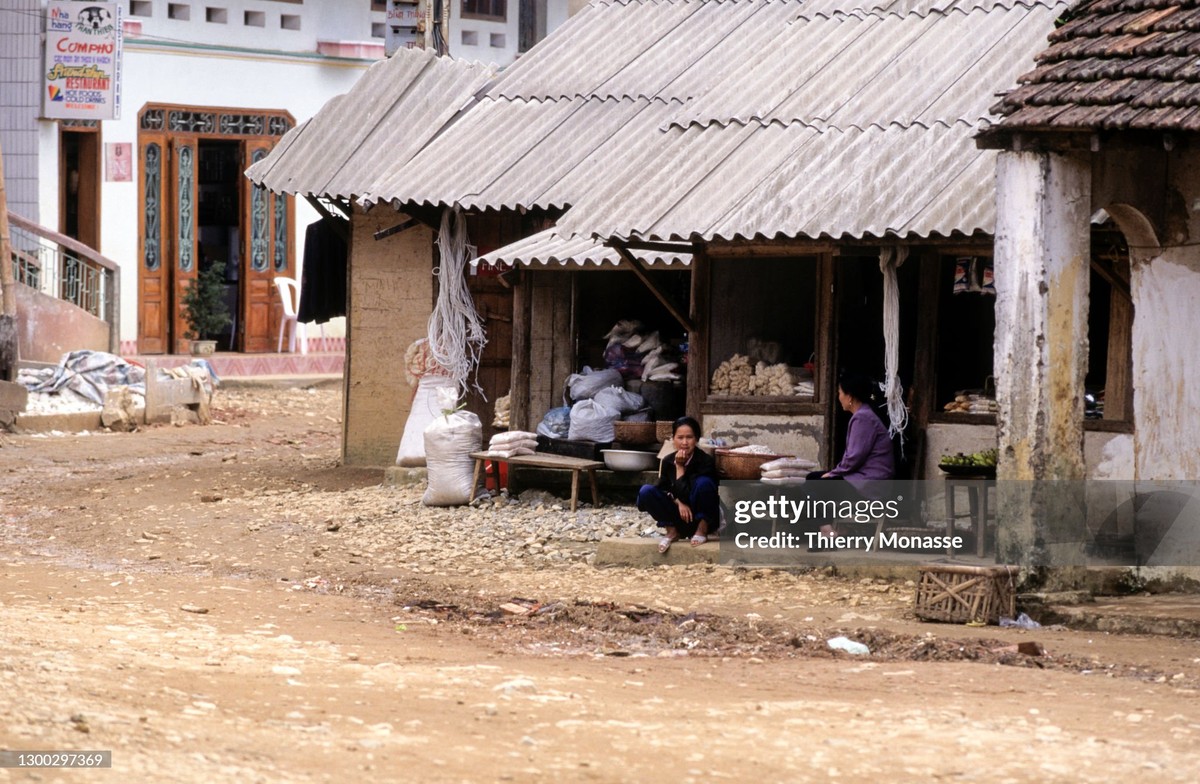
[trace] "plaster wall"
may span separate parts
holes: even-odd
[[[997,447],[997,428],[993,425],[962,424],[950,423],[930,423],[926,429],[925,436],[925,455],[922,475],[929,480],[938,479],[944,476],[937,465],[943,455],[952,455],[960,452],[967,454]]]
[[[415,389],[407,383],[402,365],[403,354],[412,342],[425,336],[433,305],[432,230],[420,225],[377,242],[372,234],[406,220],[405,216],[382,204],[364,215],[356,214],[353,219],[349,276],[349,299],[352,307],[349,319],[345,377],[345,412],[343,430],[343,460],[346,465],[385,466],[394,464]]]
[[[1136,473],[1139,480],[1200,479],[1200,364],[1196,360],[1194,341],[1200,330],[1200,247],[1195,246],[1195,238],[1200,235],[1200,154],[1183,150],[1169,157],[1166,186],[1168,204],[1174,206],[1159,227],[1161,247],[1150,251],[1141,247],[1142,258],[1135,256],[1132,268],[1131,292],[1136,312],[1132,329]]]
[[[14,289],[16,296],[19,356],[23,360],[53,363],[57,364],[66,352],[78,350],[109,351],[109,326],[106,322],[71,304],[23,285],[15,285]]]
[[[782,415],[720,414],[707,414],[702,417],[701,425],[706,438],[721,438],[732,445],[760,444],[772,448],[776,453],[785,454],[816,461],[823,466],[827,465],[824,453],[825,433],[824,417],[818,416]]]
[[[1131,481],[1135,479],[1134,438],[1133,434],[1098,432],[1087,432],[1085,436],[1085,461],[1088,470],[1087,478],[1098,480],[1114,480]]]

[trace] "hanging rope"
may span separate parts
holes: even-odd
[[[898,376],[899,354],[899,295],[897,271],[907,258],[908,251],[906,247],[900,246],[895,248],[883,247],[880,252],[880,269],[883,276],[883,327],[885,343],[885,382],[881,386],[884,393],[889,419],[889,437],[899,437],[903,449],[903,432],[908,420],[908,412],[903,401],[903,389]]]
[[[475,309],[464,275],[464,270],[470,250],[466,230],[466,221],[457,208],[447,208],[443,212],[437,243],[440,259],[433,273],[439,280],[438,298],[428,324],[428,347],[433,358],[458,385],[463,396],[472,389],[486,399],[477,379],[471,381],[472,375],[476,373],[486,338],[484,325]]]

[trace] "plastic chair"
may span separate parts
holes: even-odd
[[[274,277],[274,282],[280,295],[283,311],[278,339],[277,352],[282,352],[283,338],[285,331],[290,326],[288,346],[289,353],[295,353],[297,336],[300,341],[300,354],[307,355],[307,342],[305,325],[299,322],[297,315],[299,300],[299,286],[296,280],[291,277]]]

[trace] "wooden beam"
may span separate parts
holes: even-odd
[[[936,383],[939,302],[942,288],[939,282],[940,256],[927,252],[920,255],[915,261],[919,266],[916,337],[916,354],[912,388],[915,392],[912,402],[911,421],[916,433],[920,434],[927,428],[930,417],[937,410]]]
[[[306,195],[306,199],[315,210],[325,219],[332,222],[333,228],[340,238],[349,245],[350,230],[349,223],[349,215],[344,218],[334,215],[319,198],[311,195]]]
[[[410,218],[394,226],[375,232],[373,236],[376,241],[379,241],[421,224],[418,220]]]
[[[707,397],[710,374],[708,332],[711,327],[710,310],[711,265],[706,253],[702,251],[694,256],[691,269],[691,302],[690,315],[694,323],[703,329],[688,332],[689,343],[687,363],[685,410],[694,416],[700,413]]]
[[[512,351],[509,430],[532,430],[534,425],[530,417],[530,355],[532,288],[532,276],[525,276],[513,288],[513,314]]]
[[[1119,292],[1128,302],[1132,302],[1130,285],[1130,281],[1121,276],[1116,266],[1110,260],[1093,258],[1091,262],[1091,268],[1099,274],[1112,288],[1114,292]]]
[[[7,199],[4,180],[3,153],[0,149],[0,315],[16,316],[15,291],[13,287],[15,283],[12,267],[12,256],[10,248],[10,233],[7,204]]]
[[[650,278],[644,266],[630,252],[626,246],[621,243],[615,242],[611,244],[621,258],[629,264],[635,274],[684,329],[691,333],[697,330],[690,319],[682,313],[670,299]]]
[[[656,251],[664,253],[678,253],[693,254],[697,252],[697,246],[686,243],[675,243],[635,240],[629,240],[623,243],[625,247],[635,250],[641,250]]]

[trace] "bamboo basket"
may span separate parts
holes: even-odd
[[[960,565],[938,564],[920,566],[913,613],[921,619],[957,623],[980,621],[997,624],[1001,616],[1015,617],[1015,586],[1018,566],[993,566],[981,567]]]
[[[718,474],[721,479],[734,480],[758,480],[761,476],[761,468],[763,464],[782,457],[792,457],[788,455],[741,453],[733,452],[730,448],[716,449],[716,463]]]
[[[655,443],[657,428],[655,422],[642,422],[618,421],[614,424],[614,440],[624,444],[641,445]]]
[[[673,421],[667,420],[658,420],[656,423],[656,440],[660,442],[672,439],[673,435],[672,429],[673,425]]]

